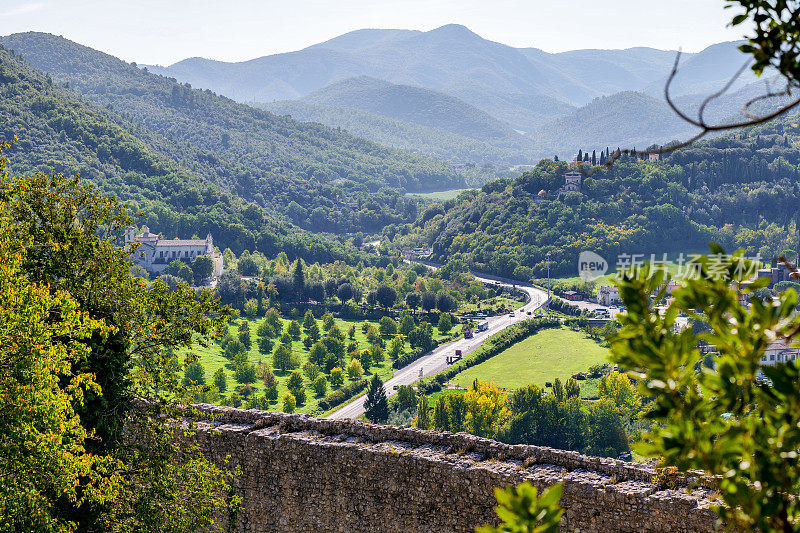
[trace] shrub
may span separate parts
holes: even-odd
[[[347,385],[340,388],[329,395],[319,402],[319,405],[322,410],[327,411],[343,403],[362,391],[367,387],[367,380],[353,381]]]
[[[327,393],[328,387],[328,382],[325,376],[319,375],[313,382],[312,386],[317,397],[323,397]]]
[[[295,396],[290,392],[286,392],[282,398],[282,410],[287,413],[292,413],[295,411],[297,403]]]

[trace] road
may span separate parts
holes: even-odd
[[[456,349],[461,349],[464,356],[477,349],[487,338],[504,329],[527,318],[527,311],[532,311],[546,303],[546,292],[532,287],[516,285],[517,288],[527,293],[529,299],[528,303],[514,311],[514,318],[506,314],[486,319],[489,324],[489,330],[478,333],[471,339],[462,338],[438,347],[428,354],[403,368],[396,371],[393,377],[383,385],[388,397],[396,394],[395,386],[410,385],[422,377],[433,376],[447,367],[446,357],[455,353]],[[327,416],[330,419],[354,419],[364,413],[364,403],[366,395],[363,395]],[[488,284],[511,286],[508,284],[476,276],[478,280]]]

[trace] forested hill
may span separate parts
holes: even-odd
[[[17,138],[8,154],[12,176],[40,171],[79,175],[96,185],[105,193],[114,195],[129,208],[136,224],[145,224],[169,238],[214,235],[215,243],[222,249],[229,247],[238,253],[245,249],[260,250],[269,256],[284,250],[290,257],[303,257],[310,261],[359,260],[356,251],[332,239],[312,235],[271,216],[257,205],[244,201],[164,154],[177,149],[174,143],[158,135],[138,127],[125,118],[85,101],[74,93],[56,84],[46,75],[34,69],[20,57],[0,46],[0,140],[11,141]]]
[[[525,279],[545,275],[545,253],[551,252],[551,272],[557,275],[577,276],[577,255],[585,249],[601,253],[613,266],[619,253],[705,252],[710,239],[731,250],[741,247],[768,258],[785,249],[798,247],[800,207],[800,133],[796,126],[798,115],[693,145],[654,162],[624,158],[610,168],[583,179],[583,191],[557,195],[568,164],[545,160],[515,180],[496,180],[479,190],[463,192],[457,199],[428,207],[412,228],[386,228],[398,247],[433,246],[435,260],[462,259],[479,270]],[[540,190],[548,191],[543,201],[535,201]]]
[[[0,38],[1,44],[22,54],[34,67],[47,73],[59,84],[65,84],[97,104],[111,107],[149,130],[198,150],[202,155],[187,161],[196,170],[234,188],[242,196],[258,200],[257,194],[278,206],[287,206],[294,198],[287,197],[299,180],[321,185],[348,180],[350,187],[362,186],[371,192],[387,186],[412,191],[429,191],[463,186],[464,177],[445,163],[387,148],[351,135],[316,124],[306,124],[246,106],[207,91],[194,90],[169,78],[158,76],[106,54],[53,35],[30,32]],[[186,159],[186,154],[176,147],[174,159]],[[318,196],[318,191],[303,191],[296,200],[305,200],[307,192]]]

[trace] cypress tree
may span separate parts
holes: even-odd
[[[295,267],[293,274],[293,284],[298,301],[303,301],[305,282],[305,276],[303,267],[302,260],[298,258]]]
[[[576,159],[578,162],[582,161],[582,151],[580,148]]]
[[[593,166],[597,164],[597,161],[596,152],[594,149],[592,152],[591,159],[591,163]]]
[[[382,422],[387,420],[389,415],[389,409],[387,396],[383,386],[383,381],[374,373],[368,385],[365,403],[365,414],[366,418],[373,422]]]

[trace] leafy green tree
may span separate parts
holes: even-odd
[[[552,389],[553,391],[553,395],[558,402],[564,402],[565,398],[564,388],[560,379],[559,378],[555,378]]]
[[[598,383],[598,394],[601,399],[608,399],[614,404],[622,416],[629,418],[636,414],[641,407],[642,401],[641,396],[637,393],[636,388],[626,374],[615,372],[602,377]]]
[[[317,325],[315,318],[311,310],[307,310],[304,316],[302,326],[304,331],[308,334],[310,329],[311,328]]]
[[[247,317],[251,318],[255,318],[258,312],[258,303],[256,299],[251,298],[246,301],[244,307],[244,313]]]
[[[230,316],[209,294],[180,286],[172,290],[158,279],[150,285],[130,274],[130,250],[119,248],[114,240],[131,222],[122,206],[113,198],[104,197],[76,177],[39,173],[23,178],[8,178],[5,159],[0,158],[0,242],[7,243],[0,278],[15,268],[30,286],[47,287],[42,294],[6,283],[5,298],[15,291],[32,294],[24,303],[33,309],[20,329],[13,324],[18,303],[8,299],[0,311],[0,336],[5,335],[0,351],[13,350],[15,338],[9,338],[8,327],[30,350],[24,358],[0,358],[0,365],[30,365],[30,358],[47,346],[47,337],[38,332],[32,337],[25,328],[35,326],[42,315],[35,307],[34,295],[46,309],[55,309],[47,299],[59,298],[60,310],[49,315],[47,331],[59,334],[58,345],[27,370],[25,387],[14,384],[15,375],[3,367],[0,400],[7,409],[3,424],[17,423],[14,434],[29,426],[26,460],[15,453],[9,425],[2,428],[2,458],[11,458],[15,484],[0,483],[5,508],[24,521],[36,520],[34,529],[73,522],[72,527],[81,530],[103,529],[102,519],[127,508],[126,523],[134,528],[153,521],[155,510],[174,498],[173,507],[161,511],[164,524],[174,524],[174,517],[183,513],[202,527],[213,527],[211,505],[229,506],[216,499],[227,478],[189,446],[175,447],[171,430],[160,425],[161,413],[169,415],[176,404],[159,401],[148,414],[134,408],[134,398],[180,398],[180,356],[198,340],[205,345]],[[135,424],[157,447],[141,449],[136,461],[131,446],[120,437],[125,424]],[[14,407],[22,401],[26,409],[41,405],[47,408],[25,416],[46,416],[45,421],[13,420]],[[186,488],[170,482],[181,475],[189,476],[205,500],[191,503]],[[42,461],[35,477],[20,478],[28,461]],[[51,447],[46,459],[35,448],[39,432],[46,439],[39,444]],[[62,452],[59,442],[69,447],[71,465],[61,464]],[[166,468],[164,476],[154,477],[147,469],[157,463]],[[59,497],[58,505],[51,505],[42,490]],[[36,387],[39,395],[25,398],[30,387]],[[68,481],[82,477],[80,490]],[[46,471],[52,467],[62,471],[54,477]],[[190,471],[188,458],[201,470]],[[42,341],[34,347],[25,336]],[[96,459],[81,457],[86,450]],[[76,422],[86,434],[76,433]],[[13,506],[24,501],[24,510]],[[102,463],[112,457],[114,464]]]
[[[265,389],[265,398],[269,401],[273,401],[277,400],[278,396],[278,382],[276,378],[272,372],[270,370],[264,374],[263,381]]]
[[[399,333],[407,337],[411,332],[415,329],[416,325],[413,318],[409,314],[405,313],[401,316],[401,321],[399,329]]]
[[[391,336],[396,334],[398,329],[398,323],[390,317],[384,315],[379,321],[380,334],[383,336]]]
[[[191,285],[194,280],[194,274],[190,266],[186,263],[178,259],[174,259],[167,267],[164,271],[167,274],[173,275],[180,279],[185,283]]]
[[[203,385],[206,383],[204,366],[198,361],[194,361],[189,364],[185,370],[183,384],[186,386]]]
[[[317,397],[323,397],[327,393],[328,387],[328,382],[324,375],[319,375],[313,381],[312,386]]]
[[[451,418],[450,407],[448,399],[448,395],[439,396],[434,406],[433,420],[433,424],[432,428],[441,431],[449,431],[450,429]]]
[[[645,267],[639,276],[625,275],[618,286],[628,312],[620,316],[622,329],[611,341],[612,359],[638,377],[639,393],[652,398],[645,416],[656,422],[640,451],[663,458],[663,464],[681,469],[701,469],[718,478],[717,490],[724,505],[715,508],[725,521],[744,530],[795,531],[800,520],[800,505],[795,497],[800,491],[800,468],[793,458],[800,447],[800,372],[796,361],[772,366],[761,366],[767,347],[777,339],[791,340],[798,332],[797,295],[793,290],[779,294],[777,303],[767,305],[751,295],[770,281],[766,277],[747,284],[742,283],[748,264],[741,251],[727,256],[719,246],[711,244],[712,256],[700,257],[698,278],[685,280],[685,286],[673,292],[674,300],[662,316],[652,303],[664,297],[665,273]],[[688,328],[678,331],[674,326],[679,312],[697,318],[701,310],[712,331],[698,335],[699,339],[718,348],[711,367],[705,366],[694,333]],[[750,298],[749,307],[741,299]],[[762,373],[770,382],[759,379]]]
[[[580,387],[577,381],[573,378],[569,378],[565,383],[564,388],[564,394],[567,399],[572,398],[580,398]]]
[[[258,324],[257,331],[257,337],[274,338],[276,334],[272,326],[269,321],[265,319]]]
[[[404,345],[405,343],[403,337],[400,335],[396,335],[389,344],[387,352],[391,360],[395,360],[404,353]]]
[[[271,336],[278,336],[282,333],[283,327],[281,320],[280,314],[275,308],[270,308],[265,315],[265,321],[272,327],[273,335]]]
[[[409,410],[416,409],[417,403],[417,398],[416,393],[412,387],[403,385],[398,388],[396,399],[397,405],[399,410]]]
[[[413,311],[420,306],[421,302],[421,296],[419,292],[413,291],[406,294],[405,301],[409,308]]]
[[[274,342],[271,338],[264,336],[259,336],[257,341],[259,350],[260,353],[264,354],[268,354],[272,352],[274,344]]]
[[[278,369],[282,372],[285,372],[290,367],[292,352],[291,347],[284,344],[279,344],[273,353],[273,367]]]
[[[429,401],[428,396],[423,394],[420,397],[417,403],[417,408],[416,427],[423,429],[429,429],[431,425],[429,410]]]
[[[610,400],[601,400],[588,405],[587,428],[587,447],[585,452],[591,455],[610,457],[618,457],[621,453],[629,451],[629,444],[622,420],[615,405]]]
[[[465,398],[463,394],[447,394],[448,404],[448,409],[450,417],[449,426],[449,430],[455,432],[464,431],[467,412],[467,407]]]
[[[381,306],[385,308],[389,308],[393,306],[397,298],[397,293],[395,289],[387,285],[380,285],[377,289],[375,295],[376,300]]]
[[[373,422],[385,422],[389,415],[389,409],[387,396],[384,387],[383,381],[374,373],[368,384],[364,406],[365,410],[365,417]]]
[[[199,255],[192,261],[191,268],[193,273],[194,281],[198,285],[212,276],[214,267],[212,259],[206,255]]]
[[[250,349],[252,345],[249,323],[244,319],[240,324],[238,330],[238,339],[242,344],[246,351]]]
[[[297,403],[295,396],[290,392],[287,391],[282,398],[282,410],[287,413],[292,413],[295,411]]]
[[[342,385],[344,380],[343,373],[342,369],[339,367],[335,367],[331,369],[330,376],[330,383],[332,387],[337,388]]]
[[[444,312],[440,314],[438,323],[437,328],[441,333],[445,334],[449,332],[453,327],[453,323],[452,316],[448,313]]]
[[[308,379],[312,382],[319,376],[320,372],[320,367],[316,364],[308,360],[303,366],[303,371],[306,375]]]
[[[257,276],[259,272],[258,265],[252,257],[247,251],[244,251],[240,257],[237,263],[237,269],[240,274],[244,276]]]
[[[363,375],[364,371],[360,361],[356,358],[352,359],[347,368],[348,378],[352,381],[356,381],[361,379]]]
[[[309,352],[309,361],[319,366],[323,366],[328,357],[329,352],[328,351],[325,344],[321,342],[316,342],[312,347]]]
[[[335,320],[332,314],[326,313],[322,318],[323,330],[327,332],[331,330],[331,329],[335,324]]]
[[[499,504],[495,509],[502,522],[499,526],[484,526],[476,529],[476,533],[557,533],[565,510],[559,506],[564,484],[560,483],[552,486],[539,497],[537,488],[526,481],[516,487],[509,487],[505,490],[495,487],[495,497]]]
[[[302,388],[303,386],[303,378],[301,373],[297,371],[292,372],[287,381],[287,388],[291,391]]]
[[[244,363],[236,366],[234,370],[234,378],[237,382],[245,384],[254,383],[257,379],[256,372],[256,368],[254,364],[250,363]]]
[[[301,334],[301,329],[300,325],[296,320],[292,320],[289,324],[287,328],[287,333],[293,338],[299,338]]]
[[[214,384],[221,393],[223,393],[228,389],[227,381],[227,377],[225,372],[223,368],[219,368],[213,375]]]

